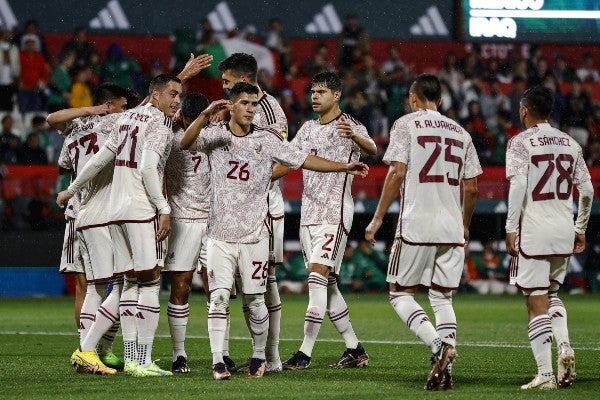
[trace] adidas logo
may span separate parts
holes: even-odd
[[[321,12],[317,13],[314,17],[312,22],[308,23],[305,27],[305,32],[312,34],[339,34],[342,30],[342,25],[339,16],[334,7],[330,2],[323,7]]]
[[[0,24],[11,29],[19,24],[11,7],[10,6],[7,0],[0,0]]]
[[[329,257],[327,253],[324,253],[321,257],[321,259],[329,259]]]
[[[126,30],[130,29],[130,24],[118,0],[110,0],[107,4],[107,6],[98,12],[98,15],[89,22],[89,26],[94,29],[115,29]]]
[[[121,317],[122,316],[130,317],[135,315],[128,309],[127,309],[121,313]]]
[[[560,312],[556,312],[554,313],[553,313],[551,317],[554,318],[564,317],[563,316]]]
[[[544,340],[543,344],[550,343],[552,343],[553,339],[553,338],[554,337],[550,336],[545,340]]]
[[[225,0],[216,5],[214,10],[209,13],[207,17],[211,25],[215,32],[220,33],[225,33],[230,31],[236,28],[237,24],[235,20],[228,4]]]
[[[439,10],[436,6],[432,6],[427,9],[426,14],[420,17],[418,23],[411,26],[410,31],[411,34],[417,36],[448,36],[449,32],[443,19],[440,14]]]
[[[142,313],[143,312],[139,312],[135,314],[135,317],[139,319],[145,319]]]

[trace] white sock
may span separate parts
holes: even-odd
[[[96,349],[97,349],[98,354],[104,354],[112,351],[112,346],[117,333],[120,327],[120,297],[122,293],[123,285],[123,275],[112,279],[112,288],[105,302],[108,301],[114,301],[115,309],[111,308],[117,317],[116,321],[102,336],[99,341]],[[115,296],[116,299],[112,298],[109,300],[110,296]]]
[[[173,362],[180,356],[184,356],[187,360],[187,355],[185,351],[185,343],[186,331],[189,315],[189,304],[180,305],[176,305],[169,302],[168,305],[167,312],[173,351]]]
[[[83,346],[83,343],[95,319],[96,313],[106,295],[107,283],[88,283],[84,300],[81,310],[80,315],[79,325],[80,347]]]
[[[152,362],[152,347],[156,330],[158,325],[160,310],[159,298],[160,284],[160,279],[156,279],[148,282],[138,282],[139,292],[136,319],[136,323],[138,335],[138,363],[143,366],[149,366]]]
[[[136,321],[138,294],[137,278],[125,276],[123,288],[121,295],[119,311],[120,315],[121,327],[124,345],[124,360],[137,361],[137,328]]]
[[[304,340],[299,350],[310,357],[320,329],[327,307],[327,278],[316,272],[310,272],[308,279],[309,295],[309,303],[306,311],[304,329]]]
[[[567,322],[567,312],[562,300],[555,295],[551,295],[549,298],[549,307],[548,311],[551,321],[553,334],[557,345],[557,350],[566,345],[570,347],[570,343]]]
[[[208,330],[211,350],[213,358],[213,365],[219,363],[223,363],[223,347],[227,323],[227,319],[226,310],[228,306],[230,292],[226,289],[214,289],[211,294],[210,308],[208,314]]]
[[[253,358],[258,358],[264,360],[266,359],[265,351],[269,327],[269,316],[267,308],[264,301],[264,294],[253,294],[251,295],[246,295],[250,312],[249,320],[253,341]]]
[[[331,321],[344,340],[347,349],[356,349],[359,341],[352,327],[350,320],[348,307],[337,285],[337,279],[333,276],[329,276],[327,289],[328,297],[328,314]]]
[[[268,275],[267,288],[265,295],[265,301],[269,315],[269,325],[266,352],[267,361],[276,361],[280,359],[279,352],[279,347],[280,327],[282,307],[277,285],[276,278],[274,275]]]
[[[444,293],[431,289],[429,291],[429,300],[435,316],[436,328],[438,334],[442,341],[456,347],[456,339],[457,325],[455,313],[452,304],[452,292]]]
[[[418,338],[430,348],[434,354],[441,348],[442,342],[436,330],[433,326],[423,309],[414,299],[413,294],[402,292],[390,292],[389,300],[397,314],[401,319]]]
[[[229,356],[229,346],[230,326],[230,318],[231,320],[230,313],[230,306],[227,306],[226,311],[226,327],[224,339],[223,344],[223,356]]]
[[[552,325],[550,319],[550,317],[546,314],[535,317],[528,323],[528,334],[531,346],[538,369],[538,375],[546,377],[549,377],[553,375],[552,361],[552,351],[551,353],[553,339],[552,332]]]
[[[90,328],[88,334],[82,343],[82,351],[90,351],[94,349],[98,349],[98,345],[101,339],[119,320],[119,311],[120,293],[119,288],[114,288],[99,308],[95,316],[95,321]]]

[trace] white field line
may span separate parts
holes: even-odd
[[[505,343],[483,342],[459,342],[457,347],[480,347],[503,348],[530,348],[530,344],[515,344]],[[55,332],[33,331],[0,331],[0,335],[13,335],[36,336],[77,336],[76,332]],[[399,345],[416,345],[423,343],[419,341],[400,341],[378,340],[361,340],[361,343],[370,344]],[[573,350],[600,351],[600,347],[574,346]],[[187,335],[186,339],[208,339],[208,335]],[[318,339],[319,342],[331,342],[342,343],[344,340],[336,339]],[[302,338],[280,338],[280,341],[292,341],[301,342]],[[230,337],[230,340],[250,340],[250,337],[236,337]],[[162,338],[170,338],[170,335],[163,334],[159,334],[155,337]]]

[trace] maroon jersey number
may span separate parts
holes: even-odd
[[[226,178],[236,180],[238,179],[242,181],[248,181],[250,177],[250,172],[248,169],[248,163],[245,163],[240,166],[240,162],[236,161],[229,161],[229,165],[231,166],[231,170],[228,173]]]
[[[531,163],[536,167],[540,168],[542,164],[547,163],[543,174],[535,186],[532,192],[532,200],[537,201],[552,200],[556,198],[563,200],[569,199],[571,195],[573,186],[572,176],[574,159],[570,154],[558,154],[555,159],[554,154],[540,154],[531,156]],[[555,191],[541,192],[548,183],[555,169],[558,173],[555,185]],[[565,182],[567,186],[562,190]],[[566,163],[566,169],[564,163]]]
[[[122,125],[118,128],[120,132],[127,132],[124,137],[121,143],[117,149],[117,155],[121,155],[120,154],[128,141],[128,139],[131,139],[130,152],[129,156],[129,160],[117,158],[115,162],[115,166],[124,166],[130,168],[137,168],[137,162],[135,161],[135,157],[137,142],[137,134],[140,128],[136,126],[129,133],[128,131],[133,127],[129,125]]]
[[[454,147],[463,148],[463,142],[455,139],[445,138],[444,142],[445,146],[444,157],[444,161],[458,165],[458,173],[457,177],[451,177],[447,172],[445,180],[444,175],[429,174],[431,169],[441,155],[442,151],[442,138],[438,136],[418,136],[417,141],[424,149],[429,142],[434,144],[433,150],[419,174],[419,183],[431,183],[444,182],[447,179],[448,184],[452,186],[457,186],[461,183],[459,179],[463,165],[463,160],[458,156],[452,153],[452,148]]]

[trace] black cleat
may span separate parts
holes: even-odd
[[[233,373],[237,372],[237,368],[235,362],[228,356],[223,356],[223,360],[229,372]]]
[[[346,349],[337,363],[329,365],[330,368],[359,368],[368,366],[369,362],[369,357],[362,345],[359,342],[356,349]]]
[[[171,371],[174,373],[181,374],[186,374],[191,372],[187,359],[183,356],[178,356],[176,360],[173,362]]]
[[[283,370],[295,370],[306,369],[310,367],[311,363],[311,358],[299,350],[298,352],[294,353],[292,357],[282,363]]]
[[[246,373],[246,377],[249,378],[259,378],[263,376],[266,369],[266,360],[257,358],[251,358],[249,365],[248,371]]]
[[[213,365],[213,378],[216,380],[227,380],[231,378],[231,374],[227,369],[225,363],[218,363]]]
[[[438,352],[433,355],[431,359],[432,367],[427,379],[425,389],[430,390],[439,390],[446,376],[446,372],[448,372],[448,368],[453,362],[457,355],[454,346],[444,342]],[[453,385],[453,381],[449,382]]]

